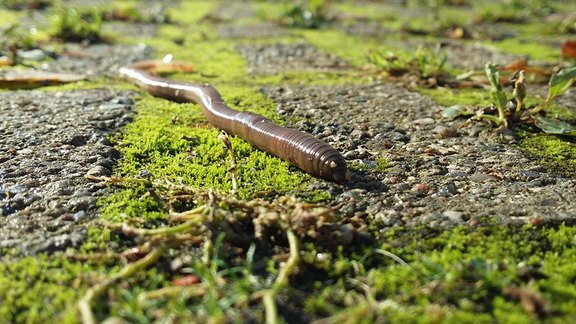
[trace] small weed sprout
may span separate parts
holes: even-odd
[[[488,80],[490,84],[490,95],[498,111],[498,117],[491,115],[487,115],[482,113],[478,115],[471,118],[474,119],[482,118],[490,120],[498,126],[502,125],[507,126],[507,122],[505,114],[505,108],[507,104],[508,100],[506,96],[500,83],[500,75],[498,70],[498,66],[494,64],[488,63],[485,68],[486,73]]]
[[[102,13],[95,9],[89,12],[82,12],[73,8],[60,8],[52,18],[52,30],[51,35],[56,38],[64,41],[77,42],[82,42],[95,43],[102,42],[104,39],[101,33],[102,25]]]
[[[20,24],[16,23],[11,25],[0,33],[1,38],[0,43],[0,56],[7,54],[9,54],[7,59],[0,59],[0,65],[16,65],[21,63],[21,60],[18,54],[18,49],[29,50],[39,47],[35,38],[36,31],[35,27],[27,29],[23,28]]]
[[[447,53],[441,49],[440,44],[436,44],[434,48],[425,47],[421,46],[416,51],[414,59],[417,65],[418,69],[423,77],[432,77],[438,75],[445,70],[445,67],[447,59]]]
[[[561,70],[550,78],[549,82],[548,95],[542,102],[534,107],[526,107],[524,100],[526,96],[525,73],[523,70],[517,72],[512,76],[511,80],[514,87],[512,94],[512,100],[508,98],[500,82],[500,77],[498,66],[494,64],[487,63],[485,67],[486,75],[490,84],[490,93],[493,104],[498,111],[498,115],[486,114],[486,109],[481,110],[473,117],[469,120],[481,119],[485,119],[490,121],[499,126],[507,127],[510,121],[520,121],[533,123],[543,131],[549,133],[576,136],[576,127],[562,121],[540,115],[557,97],[566,93],[576,80],[576,67],[566,68]]]
[[[396,55],[392,52],[388,51],[379,51],[369,54],[368,59],[371,63],[391,76],[396,77],[409,76],[416,77],[423,86],[433,87],[437,85],[442,85],[450,83],[450,75],[446,69],[447,55],[446,51],[441,48],[440,43],[433,47],[425,46],[421,46],[412,54]]]

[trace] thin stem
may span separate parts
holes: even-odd
[[[115,230],[119,230],[126,235],[137,236],[169,235],[176,234],[186,232],[192,232],[192,229],[200,222],[193,219],[182,224],[175,226],[165,227],[154,229],[148,229],[138,228],[127,225],[123,223],[104,223],[105,226],[111,229]],[[191,233],[194,234],[199,234],[197,233]]]
[[[375,249],[374,252],[384,255],[389,257],[398,263],[402,265],[410,268],[413,270],[415,269],[409,264],[396,255],[388,251],[380,249]]]
[[[299,242],[292,230],[288,229],[287,232],[287,236],[289,243],[290,251],[290,255],[286,263],[282,266],[273,286],[269,289],[264,291],[262,294],[262,298],[265,310],[267,324],[276,324],[279,322],[277,313],[276,300],[277,293],[283,288],[289,284],[289,276],[295,272],[300,262],[300,255]]]
[[[502,124],[504,121],[503,117],[498,117],[491,115],[480,115],[469,118],[472,120],[477,119],[482,119],[480,118],[486,119],[493,122],[494,123],[498,126],[502,125]],[[500,109],[498,107],[499,112],[499,116],[500,114]]]
[[[82,324],[96,324],[97,322],[96,318],[92,310],[91,305],[92,300],[100,296],[111,286],[115,283],[123,279],[129,278],[137,272],[147,267],[156,261],[168,249],[168,245],[160,245],[143,258],[127,265],[119,272],[104,281],[89,288],[77,304],[77,307],[81,315]]]

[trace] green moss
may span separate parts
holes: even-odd
[[[433,99],[437,103],[445,107],[449,107],[455,105],[460,105],[474,107],[485,107],[489,106],[493,103],[489,91],[482,89],[464,88],[460,89],[444,88],[438,88],[432,89],[420,88],[416,90],[422,94]],[[525,98],[524,102],[527,107],[534,106],[542,101],[542,99],[530,95]],[[563,116],[567,116],[565,110],[554,107],[555,111]],[[507,92],[507,98],[512,98],[511,92]]]
[[[67,260],[66,256],[58,255],[49,257],[42,255],[9,261],[5,260],[0,265],[0,310],[0,316],[3,322],[36,323],[50,321],[63,321],[67,323],[74,323],[78,322],[75,311],[74,305],[87,285],[86,281],[82,279],[84,275],[89,274],[96,270],[102,270],[84,262]]]
[[[384,158],[383,157],[379,157],[376,162],[376,169],[382,172],[386,172],[387,170],[390,166],[389,162]]]
[[[347,15],[360,16],[364,19],[368,19],[378,21],[386,20],[386,26],[389,27],[387,22],[393,22],[399,19],[398,13],[395,9],[398,7],[392,6],[387,7],[389,8],[385,8],[381,5],[377,5],[370,3],[363,3],[361,6],[355,3],[345,2],[332,3],[332,6],[334,9],[340,11],[343,15]]]
[[[311,86],[324,85],[333,85],[356,84],[368,83],[372,81],[372,77],[360,72],[351,72],[349,71],[335,72],[301,71],[303,72],[289,72],[266,75],[260,75],[255,77],[254,82],[259,84],[268,85],[294,84]]]
[[[118,167],[120,174],[127,177],[135,177],[143,170],[149,171],[153,179],[165,178],[172,181],[196,187],[206,187],[229,192],[232,184],[228,168],[228,156],[218,138],[219,131],[208,125],[196,104],[179,104],[145,95],[139,103],[139,113],[134,122],[127,126],[120,141],[120,147],[123,157]],[[238,195],[243,198],[252,197],[260,192],[272,191],[288,193],[300,190],[309,176],[297,171],[286,162],[255,149],[243,139],[231,138],[238,165],[237,173],[239,181]],[[165,215],[164,206],[154,199],[153,195],[149,195],[146,187],[140,186],[119,191],[105,198],[103,202],[102,217],[116,221],[139,217],[152,221]],[[219,89],[225,94],[224,99],[237,109],[254,111],[278,119],[272,112],[275,105],[258,91],[247,87],[225,84]],[[314,195],[314,200],[320,199]]]
[[[563,120],[575,120],[576,118],[576,110],[572,108],[563,106],[560,106],[555,103],[553,103],[545,107],[546,116],[551,118]],[[543,101],[541,98],[537,102],[539,103]]]
[[[18,22],[20,18],[24,14],[21,12],[15,12],[15,11],[2,8],[0,8],[0,19],[1,23],[6,25],[18,23]],[[6,26],[2,26],[3,28],[8,27]]]
[[[514,228],[488,226],[474,229],[462,227],[447,231],[437,232],[424,228],[401,229],[389,232],[380,238],[383,242],[381,249],[394,254],[408,263],[410,267],[400,265],[389,257],[375,253],[342,259],[343,266],[333,267],[332,274],[340,279],[344,273],[336,268],[350,269],[344,272],[355,279],[345,282],[332,279],[335,283],[316,289],[306,301],[306,308],[309,312],[323,316],[332,315],[337,321],[371,319],[376,322],[380,320],[418,322],[425,318],[441,321],[452,321],[461,320],[484,323],[503,320],[525,323],[531,322],[536,315],[528,313],[517,300],[506,294],[506,288],[515,286],[526,287],[541,294],[550,309],[548,320],[558,320],[571,318],[576,315],[574,308],[576,291],[570,283],[573,279],[576,248],[573,243],[574,227],[561,226],[557,228],[534,228],[529,226]],[[523,272],[528,265],[545,275],[536,278],[524,278]],[[364,290],[359,291],[352,288],[362,282]],[[565,294],[556,294],[557,290],[562,290]],[[362,266],[352,265],[360,261]]]
[[[302,30],[298,32],[304,37],[306,41],[327,52],[335,54],[355,67],[363,67],[368,64],[366,57],[369,52],[374,50],[378,50],[382,48],[381,43],[375,39],[367,37],[349,36],[342,32],[334,30]],[[362,47],[358,45],[362,43]]]
[[[556,48],[547,45],[543,42],[535,42],[529,39],[510,38],[497,42],[490,43],[492,45],[505,52],[520,55],[525,55],[534,60],[542,60],[552,62],[558,62],[560,55],[560,50]]]
[[[416,90],[420,93],[435,100],[439,104],[446,107],[454,105],[464,105],[483,106],[487,106],[491,104],[491,101],[489,92],[483,90],[467,88],[461,89],[441,88],[429,89],[421,88]]]
[[[553,172],[555,172],[569,176],[573,176],[576,171],[576,142],[572,139],[553,135],[541,134],[525,134],[519,144],[520,148],[531,155],[535,158],[540,160],[542,164]]]
[[[218,1],[192,0],[185,1],[181,1],[178,6],[167,8],[167,14],[170,18],[170,20],[181,25],[185,25],[197,23],[200,19],[204,18],[210,12],[215,9],[218,4]]]

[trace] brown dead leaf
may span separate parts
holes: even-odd
[[[166,62],[158,60],[143,60],[145,61],[140,61],[131,65],[131,67],[140,69],[154,74],[170,72],[185,72],[189,73],[194,71],[193,66],[189,64],[177,62]]]
[[[539,292],[529,287],[522,287],[510,286],[503,289],[504,294],[510,297],[514,300],[519,301],[526,312],[530,314],[531,316],[541,318],[548,314],[550,311],[549,307],[544,299]]]
[[[180,286],[178,287],[191,286],[200,283],[201,280],[199,276],[193,275],[188,275],[183,277],[182,277],[172,280],[172,286]]]
[[[562,57],[569,58],[576,58],[576,41],[570,40],[568,40],[563,44],[562,49]]]
[[[544,76],[548,77],[552,75],[552,71],[544,68],[534,67],[530,65],[526,59],[519,59],[508,64],[504,66],[498,67],[499,71],[516,72],[523,70],[528,74],[535,74],[540,76]]]
[[[83,80],[86,78],[84,75],[67,73],[62,73],[48,72],[33,70],[10,70],[0,74],[0,88],[7,89],[29,89],[52,85],[75,82]]]

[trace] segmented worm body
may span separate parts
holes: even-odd
[[[283,159],[311,174],[338,183],[344,183],[350,180],[351,174],[342,155],[333,147],[309,134],[277,125],[268,118],[254,113],[235,110],[226,105],[218,91],[208,84],[198,85],[166,79],[149,73],[138,67],[138,63],[131,66],[120,68],[120,74],[152,95],[178,102],[193,102],[200,105],[204,115],[211,124],[227,132],[240,137],[247,141],[257,148]]]

